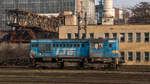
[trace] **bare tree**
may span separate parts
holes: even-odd
[[[129,19],[129,24],[150,24],[150,4],[147,2],[142,2],[138,4],[137,5],[130,9],[132,13],[132,15]]]

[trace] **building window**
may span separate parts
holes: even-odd
[[[120,52],[120,56],[121,60],[123,60],[124,62],[125,58],[125,52]]]
[[[145,57],[145,61],[149,61],[149,52],[146,52],[144,53]]]
[[[132,42],[133,40],[133,33],[128,33],[128,42]]]
[[[86,38],[86,34],[84,32],[82,35],[82,39],[85,39]]]
[[[120,42],[124,42],[125,40],[125,33],[120,33]]]
[[[71,33],[68,33],[67,36],[68,39],[71,39]]]
[[[112,33],[113,37],[113,39],[117,39],[117,33]]]
[[[146,32],[145,35],[145,42],[149,42],[149,32]]]
[[[133,61],[133,52],[128,52],[128,61]]]
[[[109,38],[109,33],[105,33],[105,38]]]
[[[140,52],[136,52],[136,61],[141,61],[141,53]]]
[[[94,33],[90,33],[90,39],[94,39]]]
[[[76,33],[75,34],[75,39],[78,39],[78,35],[80,34]]]
[[[136,42],[140,42],[141,40],[141,33],[136,33]]]

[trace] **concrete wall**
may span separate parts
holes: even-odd
[[[115,25],[113,26],[88,26],[87,29],[87,38],[90,38],[90,33],[94,33],[94,38],[101,38],[99,37],[105,38],[105,34],[107,33],[109,34],[109,38],[113,38],[113,33],[116,33],[117,34],[117,38],[118,38],[120,42],[119,45],[120,52],[124,52],[125,54],[126,55],[121,57],[121,54],[120,56],[122,59],[123,57],[126,62],[125,65],[150,65],[150,39],[147,43],[145,40],[145,33],[149,33],[149,40],[150,38],[150,25]],[[77,33],[77,26],[63,26],[62,28],[61,26],[59,33],[59,37],[60,39],[64,39],[67,38],[67,33],[71,33],[72,38],[75,38],[75,33]],[[136,42],[136,33],[140,33],[141,35],[141,40],[140,42]],[[123,42],[121,42],[121,33],[124,33],[125,35],[125,41]],[[136,57],[138,52],[139,52],[141,53],[140,57],[141,57],[140,61],[137,61]],[[134,53],[133,54],[132,60],[129,60],[129,58],[128,53],[130,52]],[[129,40],[129,35],[127,34],[132,33],[132,42],[128,42]],[[149,56],[148,60],[145,60],[145,53],[149,53],[148,58]],[[84,32],[82,29],[80,37],[82,37],[82,33],[84,33]]]

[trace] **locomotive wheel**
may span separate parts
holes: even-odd
[[[30,64],[29,67],[32,68],[36,68],[37,65],[35,59],[28,59],[30,60]]]
[[[64,67],[64,62],[60,62],[60,69],[63,69]]]
[[[83,69],[84,67],[84,62],[79,62],[79,68]]]
[[[114,64],[114,69],[116,70],[120,69],[118,67],[118,64]]]

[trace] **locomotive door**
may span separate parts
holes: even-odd
[[[118,56],[118,52],[117,54],[118,49],[117,46],[118,48],[116,41],[114,40],[109,40],[109,41],[105,43],[104,50],[105,48],[104,52],[105,50],[105,56],[108,57],[114,57]]]
[[[80,56],[81,57],[83,57],[84,58],[89,56],[89,43],[82,43],[80,49],[81,47],[80,53],[81,51]]]
[[[112,55],[112,44],[106,43],[104,43],[104,57],[111,57]]]

